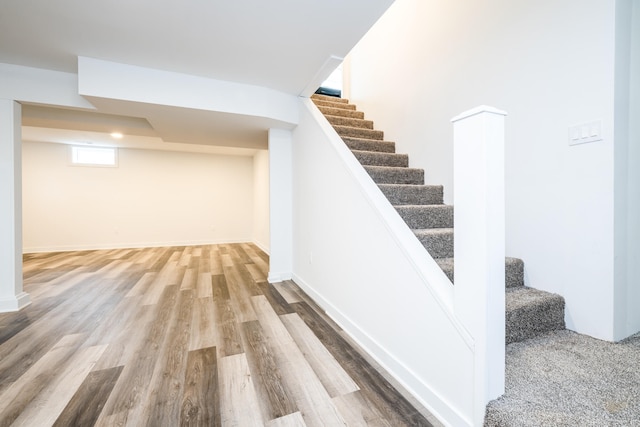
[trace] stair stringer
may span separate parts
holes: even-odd
[[[455,315],[452,283],[425,249],[312,101],[308,99],[301,99],[300,123],[293,133],[294,185],[294,281],[316,300],[360,345],[416,398],[447,425],[472,426],[474,417],[474,341]]]

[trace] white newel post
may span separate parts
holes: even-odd
[[[454,246],[455,263],[454,272],[455,281],[454,292],[456,313],[473,337],[475,344],[475,383],[474,424],[482,425],[486,404],[504,393],[505,367],[505,238],[504,187],[504,124],[506,113],[488,106],[479,106],[452,119],[454,130]]]
[[[16,311],[30,303],[29,295],[23,292],[22,251],[22,201],[21,110],[21,105],[12,100],[0,99],[0,312]]]

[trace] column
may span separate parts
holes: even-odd
[[[29,295],[23,292],[22,253],[22,170],[21,147],[21,105],[12,100],[0,99],[0,312],[16,311],[30,303]]]

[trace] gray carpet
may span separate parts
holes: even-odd
[[[507,346],[506,391],[504,396],[490,403],[487,408],[485,423],[486,427],[501,426],[528,427],[539,426],[640,426],[640,333],[620,343],[609,343],[566,330],[550,332],[530,340],[514,343]]]

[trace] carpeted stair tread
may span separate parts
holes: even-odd
[[[373,121],[369,120],[360,119],[340,116],[324,115],[330,123],[335,126],[346,126],[365,129],[373,129],[374,127]]]
[[[342,109],[351,110],[357,110],[356,104],[341,103],[323,100],[315,99],[312,101],[318,106],[319,106]]]
[[[432,229],[412,229],[413,232],[421,243],[433,258],[453,258],[454,254],[454,237],[453,228],[434,228]]]
[[[523,260],[517,258],[507,257],[505,259],[505,287],[510,288],[524,286]],[[436,258],[435,260],[452,282],[454,282],[454,258]]]
[[[333,102],[346,104],[349,102],[348,99],[335,96],[325,95],[317,93],[311,95],[311,99],[315,101],[316,100]]]
[[[332,125],[338,134],[342,137],[348,137],[363,138],[382,141],[384,139],[384,135],[383,131],[371,129],[367,129],[349,126],[336,125]]]
[[[523,286],[506,289],[506,344],[531,338],[542,333],[565,328],[564,315],[564,298],[559,295]]]
[[[387,141],[376,140],[364,138],[352,137],[341,137],[347,146],[351,150],[365,151],[380,152],[391,153],[395,153],[395,142]]]
[[[640,427],[640,371],[637,363],[640,358],[640,334],[618,343],[607,342],[566,330],[550,331],[526,341],[509,344],[506,349],[506,365],[505,394],[487,405],[484,427],[587,426]]]
[[[410,205],[419,204],[430,205],[443,203],[443,186],[439,185],[419,185],[397,184],[379,184],[379,187],[392,205]]]
[[[388,153],[369,151],[351,150],[354,155],[362,165],[373,166],[403,167],[408,167],[408,155],[404,154]]]
[[[420,169],[403,167],[369,166],[363,166],[375,183],[380,184],[424,184],[424,170]]]
[[[359,119],[364,119],[364,112],[353,110],[349,110],[342,108],[337,108],[321,106],[318,106],[319,110],[326,116],[338,116],[354,118]]]
[[[405,205],[395,206],[395,208],[408,226],[412,229],[447,228],[453,228],[454,213],[453,206],[449,205],[440,204],[438,205]]]

